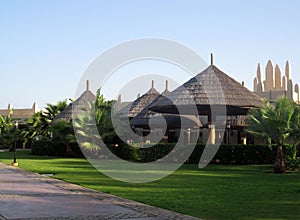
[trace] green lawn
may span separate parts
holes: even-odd
[[[125,183],[113,180],[105,176],[96,170],[84,159],[46,157],[32,156],[29,151],[17,152],[18,160],[20,167],[30,171],[41,173],[55,173],[53,177],[94,189],[167,209],[207,219],[300,219],[300,172],[288,173],[283,175],[273,174],[271,165],[241,166],[210,165],[204,169],[198,169],[196,165],[184,165],[177,171],[171,175],[161,180],[144,184],[135,184]],[[13,156],[11,152],[2,152],[0,155],[0,161],[10,164]]]

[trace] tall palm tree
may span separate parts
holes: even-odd
[[[272,105],[267,101],[265,101],[265,105],[259,109],[254,109],[250,111],[248,122],[248,126],[247,131],[254,135],[263,137],[268,139],[270,143],[275,143],[278,148],[277,155],[275,161],[274,168],[274,172],[279,173],[285,173],[286,167],[284,160],[282,148],[285,144],[291,143],[292,137],[295,132],[296,123],[300,122],[299,121],[300,112],[299,108],[294,101],[290,100],[285,97],[281,97],[275,104],[276,105]]]

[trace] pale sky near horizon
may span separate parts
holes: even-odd
[[[274,65],[278,63],[283,73],[286,60],[290,61],[293,83],[300,83],[300,5],[300,1],[260,1],[256,0],[246,1],[231,0],[217,1],[186,1],[162,0],[140,1],[135,0],[119,1],[89,1],[62,0],[46,1],[30,0],[24,1],[10,0],[1,0],[0,5],[0,72],[1,76],[0,97],[0,108],[6,108],[10,101],[15,108],[30,107],[36,101],[41,109],[48,103],[52,103],[69,98],[74,98],[78,82],[91,62],[105,51],[123,42],[136,39],[152,37],[167,39],[181,43],[196,51],[206,62],[210,64],[210,52],[214,53],[215,65],[239,82],[245,81],[247,87],[251,90],[258,62],[265,68],[267,62],[270,58]],[[110,100],[112,92],[109,87],[103,90],[105,96]],[[122,83],[126,78],[118,77],[118,83]],[[139,93],[143,93],[151,87],[150,86]],[[185,82],[184,76],[181,83]]]

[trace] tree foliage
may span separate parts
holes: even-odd
[[[249,115],[248,126],[247,131],[251,134],[269,139],[269,144],[273,143],[278,146],[278,155],[277,153],[274,169],[275,172],[285,172],[285,166],[283,157],[282,146],[290,144],[295,145],[299,143],[300,137],[299,132],[300,122],[299,124],[300,111],[299,107],[293,100],[287,99],[286,97],[282,97],[273,105],[267,101],[265,101],[265,105],[261,108],[251,110]],[[293,149],[297,149],[294,146]],[[295,157],[295,152],[293,154]]]
[[[35,138],[40,140],[44,139],[49,138],[52,131],[50,128],[51,123],[54,118],[64,110],[67,106],[68,105],[67,100],[63,100],[65,101],[60,101],[55,104],[47,104],[45,111],[40,111],[36,113],[32,114],[32,115],[27,121],[28,128],[22,132],[25,138],[25,141],[29,141]]]
[[[80,139],[82,147],[86,150],[94,153],[99,151],[101,143],[105,143],[110,142],[114,140],[116,136],[112,123],[111,118],[111,109],[114,101],[106,101],[102,94],[100,88],[96,94],[96,101],[89,103],[89,110],[84,112],[80,113],[73,123],[76,131],[76,137]]]
[[[10,111],[7,116],[3,117],[4,116],[0,115],[0,143],[2,146],[9,147],[11,151],[13,148],[13,143],[18,140],[18,135],[16,131],[16,127],[15,127],[12,119],[11,116],[13,114],[13,110],[10,110]]]
[[[247,131],[252,134],[263,137],[267,138],[272,142],[276,144],[281,146],[286,144],[299,142],[299,138],[295,138],[297,133],[295,129],[299,127],[299,120],[300,112],[299,108],[296,103],[290,100],[285,97],[281,97],[274,105],[270,104],[267,100],[262,108],[250,110],[248,125]]]

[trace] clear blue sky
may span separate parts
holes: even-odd
[[[165,38],[182,43],[199,53],[209,64],[210,52],[215,53],[215,63],[219,68],[238,81],[245,81],[248,88],[252,90],[252,84],[258,61],[264,68],[269,58],[283,70],[286,59],[290,61],[293,81],[300,84],[300,5],[299,1],[233,1],[229,0],[219,1],[178,1],[170,0],[132,1],[76,1],[72,0],[36,1],[1,0],[0,5],[0,71],[1,75],[0,98],[0,108],[5,108],[10,101],[15,108],[26,107],[31,107],[36,100],[40,107],[44,107],[45,103],[55,103],[60,100],[74,97],[76,88],[80,78],[85,70],[92,61],[104,51],[122,42],[134,39],[149,37]]]

